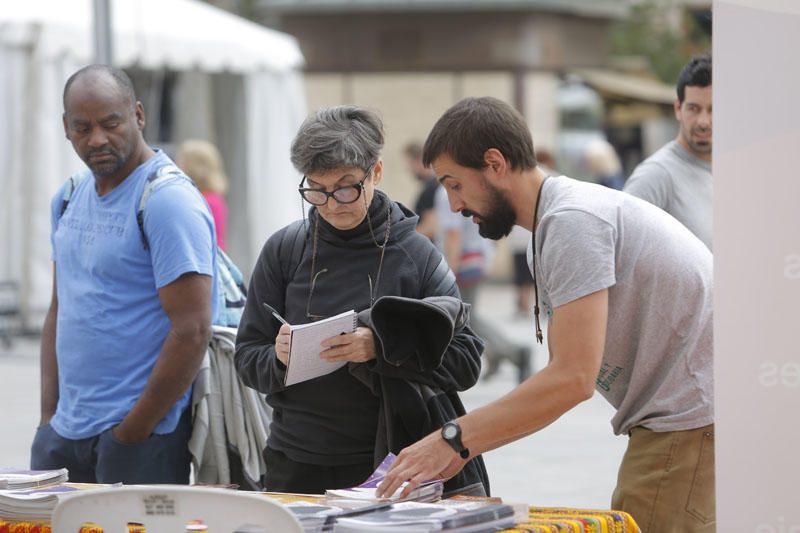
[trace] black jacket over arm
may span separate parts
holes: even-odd
[[[312,207],[307,224],[296,222],[276,232],[266,243],[253,270],[248,296],[237,339],[235,361],[238,372],[246,384],[265,394],[274,411],[268,446],[281,450],[294,460],[316,464],[346,464],[362,460],[366,454],[377,464],[389,450],[395,453],[466,411],[456,392],[466,390],[478,381],[483,343],[464,321],[454,323],[452,338],[442,354],[429,355],[423,345],[405,355],[383,354],[376,335],[376,359],[365,363],[351,363],[333,374],[288,387],[283,386],[285,368],[275,355],[274,343],[280,324],[261,304],[267,302],[293,324],[308,323],[307,313],[329,317],[352,308],[359,312],[360,324],[372,327],[369,308],[380,296],[398,296],[420,300],[435,296],[460,297],[454,277],[440,253],[427,238],[415,232],[417,217],[401,205],[392,202],[378,190],[369,211],[371,231],[366,221],[353,230],[340,231],[327,224]],[[445,486],[447,491],[481,482],[489,493],[488,481],[481,457],[475,458]],[[317,275],[311,298],[311,267],[315,228],[319,227],[314,270]],[[375,242],[382,243],[389,222],[389,237],[378,282],[380,251]],[[376,285],[371,296],[370,283]]]

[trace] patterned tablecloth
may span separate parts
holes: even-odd
[[[622,511],[529,507],[529,521],[519,524],[506,532],[555,533],[636,533],[640,531],[636,523],[630,515]]]

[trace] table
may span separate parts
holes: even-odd
[[[513,528],[505,530],[506,533],[638,533],[639,529],[632,517],[628,514],[620,511],[561,508],[548,508],[532,506],[529,509],[529,517],[527,521],[516,524]],[[0,533],[52,533],[49,523],[43,522],[18,522],[6,521],[0,518]],[[299,500],[313,502],[320,502],[322,496],[273,493],[263,493],[267,496],[285,503]]]

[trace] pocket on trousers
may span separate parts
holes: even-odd
[[[142,442],[134,443],[126,443],[119,440],[114,436],[112,430],[110,429],[100,434],[98,441],[97,448],[98,455],[106,460],[123,460],[136,461],[145,460],[147,456],[149,445],[152,440],[152,435]]]
[[[686,511],[704,524],[712,523],[715,519],[714,439],[713,430],[707,430],[702,433],[702,440],[686,506]]]
[[[31,468],[45,470],[50,464],[49,457],[52,450],[56,445],[54,437],[55,432],[51,427],[49,422],[37,426],[31,445],[31,458],[30,460]]]
[[[113,443],[118,446],[127,447],[135,447],[140,446],[147,443],[152,437],[152,435],[143,441],[135,443],[126,443],[119,440],[114,436],[113,432],[113,428],[112,428],[104,432],[103,436]]]

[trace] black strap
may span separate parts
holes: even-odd
[[[284,232],[281,241],[281,260],[284,288],[294,276],[301,262],[305,247],[307,222],[304,220],[297,220],[288,226]],[[288,249],[289,253],[289,261],[283,261],[284,256],[283,251]]]

